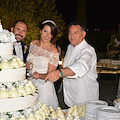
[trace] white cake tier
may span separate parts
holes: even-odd
[[[0,43],[0,56],[3,57],[13,55],[13,44],[11,43]]]
[[[35,93],[32,95],[28,95],[24,97],[20,97],[8,99],[0,99],[0,112],[8,112],[13,111],[27,109],[25,108],[31,107],[37,103],[37,99],[38,95],[39,94]]]
[[[26,68],[24,67],[16,69],[2,69],[0,72],[0,82],[11,82],[23,80],[27,77],[25,76],[26,72]]]

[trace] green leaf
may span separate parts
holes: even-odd
[[[59,28],[58,36],[57,40],[58,39],[64,34],[65,24],[64,19],[62,19],[62,14],[58,14],[58,10],[57,12],[55,1],[57,0],[22,0],[22,3],[21,0],[0,0],[0,14],[2,22],[3,28],[11,30],[10,29],[14,21],[19,20],[23,20],[27,23],[28,27],[28,31],[25,39],[24,40],[25,43],[29,46],[31,41],[36,39],[40,39],[40,31],[39,26],[40,22],[46,19],[50,19],[54,20],[57,24]]]

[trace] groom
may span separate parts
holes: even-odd
[[[11,28],[11,33],[12,31],[15,35],[15,37],[17,41],[14,45],[14,47],[13,54],[20,58],[22,61],[23,59],[24,64],[26,61],[26,60],[28,53],[28,48],[26,44],[22,41],[26,36],[28,27],[26,23],[24,21],[20,20],[14,22],[12,27]]]

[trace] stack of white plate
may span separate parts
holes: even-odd
[[[97,115],[97,120],[120,120],[120,108],[119,108],[112,106],[106,106],[108,107],[104,107],[98,108]]]
[[[108,103],[104,101],[100,100],[96,100],[98,101],[87,101],[85,104],[85,120],[96,120],[97,118],[97,110],[99,107],[103,107],[108,106]]]

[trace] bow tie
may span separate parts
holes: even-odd
[[[16,41],[17,43],[21,43],[21,41]]]
[[[13,44],[16,46],[21,46],[21,42],[17,42]]]

